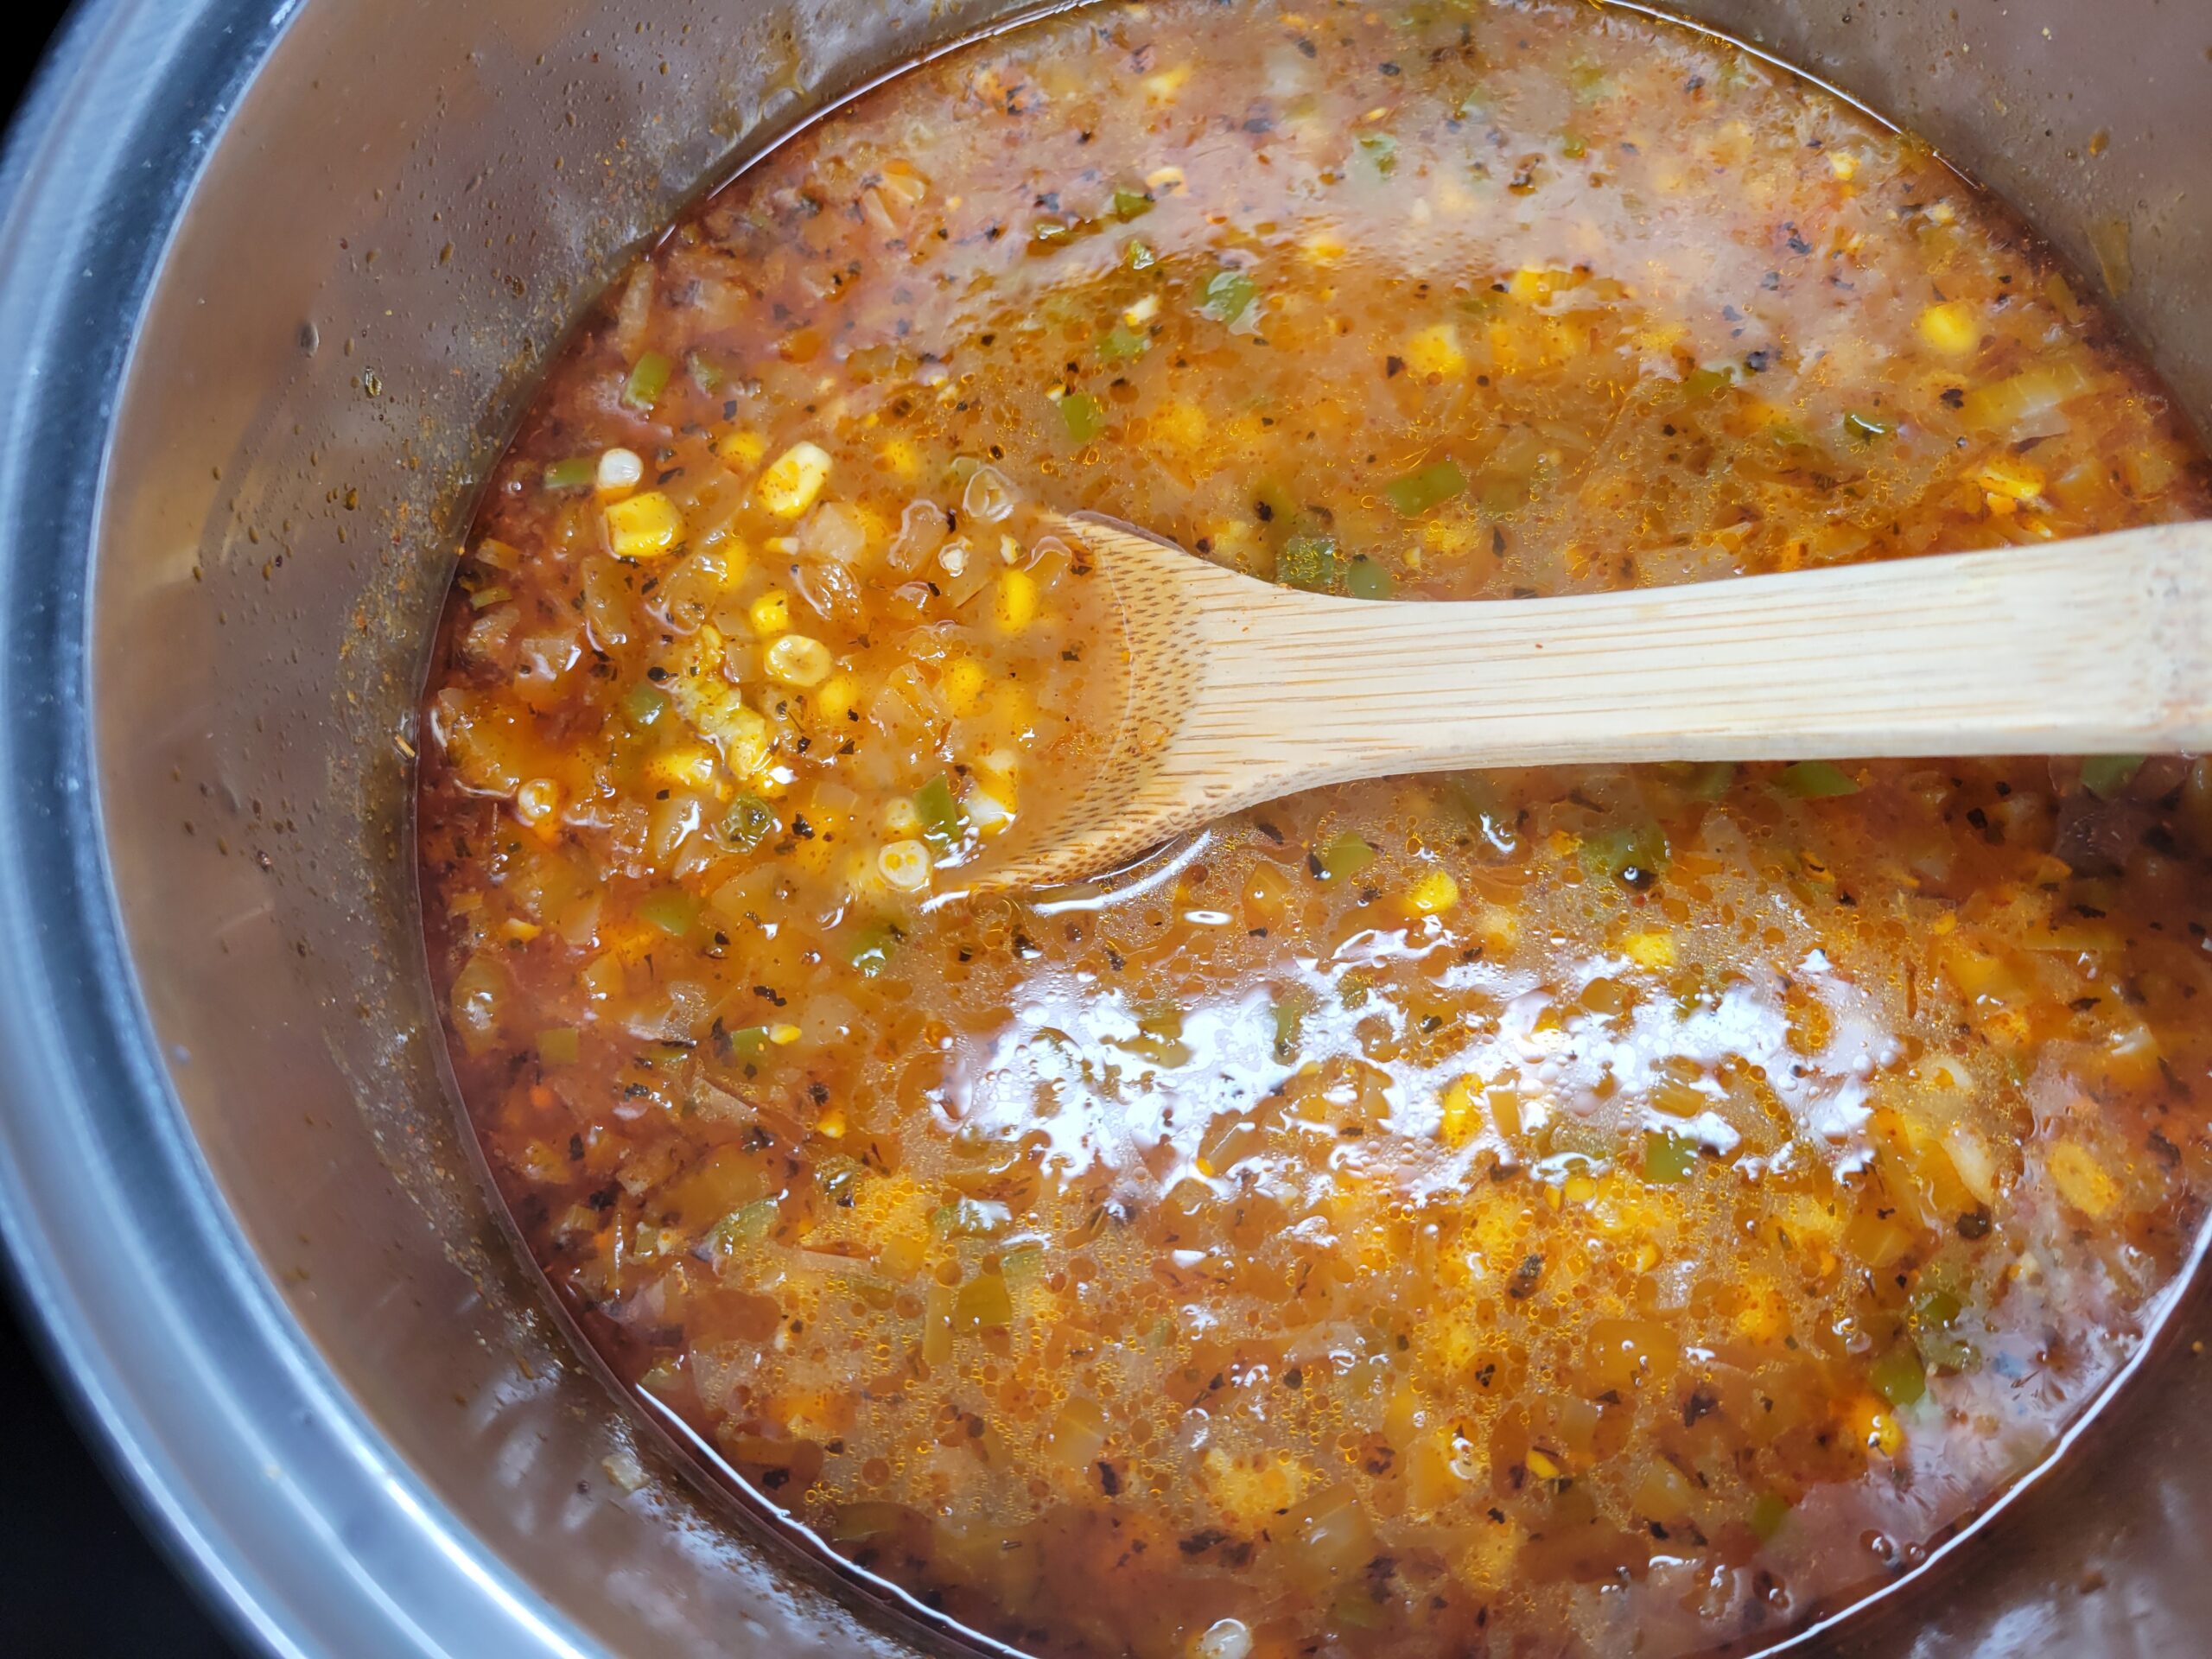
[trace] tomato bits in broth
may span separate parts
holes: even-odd
[[[618,279],[548,376],[471,529],[428,695],[421,826],[426,908],[466,1103],[531,1249],[609,1363],[826,1546],[969,1628],[1041,1656],[1679,1653],[1762,1644],[1890,1582],[2038,1463],[2140,1347],[2191,1253],[2212,1169],[2212,766],[2175,757],[1555,770],[1346,785],[1237,814],[1095,889],[966,899],[962,871],[1090,775],[1128,684],[1109,598],[1039,511],[1103,510],[1259,577],[1382,601],[1542,595],[2044,541],[2206,512],[2205,458],[2107,317],[1999,205],[1836,99],[1713,38],[1586,7],[1433,3],[1377,9],[1170,3],[1089,8],[963,48],[867,94],[752,166]]]

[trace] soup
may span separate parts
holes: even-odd
[[[613,287],[548,376],[468,534],[425,703],[421,838],[426,912],[465,1101],[536,1259],[614,1370],[828,1548],[969,1629],[1040,1656],[1685,1652],[1775,1638],[1891,1580],[2040,1461],[2142,1344],[2190,1255],[2211,1173],[2212,764],[2173,757],[1554,770],[1344,785],[1240,813],[1107,880],[1059,893],[959,898],[960,869],[1084,778],[1122,681],[1110,606],[1039,508],[1104,510],[1260,577],[1382,601],[1543,595],[2041,541],[2206,512],[2206,460],[2111,322],[2003,208],[1835,98],[1716,39],[1590,7],[1421,3],[1377,10],[1179,1],[1081,10],[957,50],[837,111],[702,202]]]

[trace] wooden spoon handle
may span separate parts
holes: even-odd
[[[2212,524],[2164,524],[2086,540],[1614,594],[1513,602],[1374,604],[1257,588],[1234,614],[1208,595],[1204,690],[1186,738],[1253,782],[1269,772],[1313,783],[1391,772],[1529,763],[2169,752],[2212,747]]]

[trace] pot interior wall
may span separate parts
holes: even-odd
[[[603,1468],[630,1435],[594,1373],[572,1356],[491,1219],[452,1112],[422,972],[405,815],[411,702],[473,490],[550,345],[624,253],[748,145],[845,88],[1007,8],[988,2],[679,5],[594,0],[307,0],[211,153],[136,347],[100,517],[91,677],[111,874],[143,995],[180,1107],[245,1237],[313,1350],[425,1487],[575,1628],[617,1651],[781,1653],[900,1649],[773,1553],[734,1535],[649,1446],[646,1485],[628,1493]],[[2059,0],[1964,9],[1714,0],[1693,10],[1821,74],[1916,129],[2027,211],[2085,270],[2105,270],[2126,315],[2199,420],[2212,408],[2212,198],[2186,189],[2212,149],[2212,26],[2158,0],[2109,0],[2090,17]],[[2196,1651],[2212,1593],[2190,1559],[2212,1520],[2212,1377],[2182,1363],[2121,1402],[2094,1450],[2004,1515],[1937,1595],[1851,1627],[1849,1645],[1865,1652],[2075,1651]]]

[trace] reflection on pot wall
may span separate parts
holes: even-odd
[[[874,73],[1007,10],[984,3],[654,5],[526,0],[380,6],[309,0],[215,147],[147,317],[113,451],[97,574],[93,678],[102,786],[120,905],[177,1093],[237,1218],[311,1341],[409,1464],[549,1602],[618,1651],[899,1651],[779,1558],[741,1544],[651,1446],[637,1492],[607,1471],[631,1434],[537,1300],[486,1210],[448,1103],[420,972],[406,814],[408,711],[473,486],[551,344],[618,258],[748,145]],[[2113,0],[2094,23],[2057,0],[1941,14],[1908,0],[1843,7],[1719,0],[1695,10],[1917,128],[2049,230],[2079,266],[2103,272],[2174,385],[2201,419],[2212,405],[2212,210],[2184,193],[2212,147],[2212,22],[2152,0]],[[2212,1599],[2183,1561],[2205,1521],[2183,1471],[2212,1454],[2196,1371],[2185,1367],[2114,1414],[2133,1425],[2014,1510],[1939,1601],[1916,1652],[2101,1650],[2126,1616],[2131,1643],[2183,1653]],[[1904,1616],[1852,1627],[1857,1651],[1903,1651]]]

